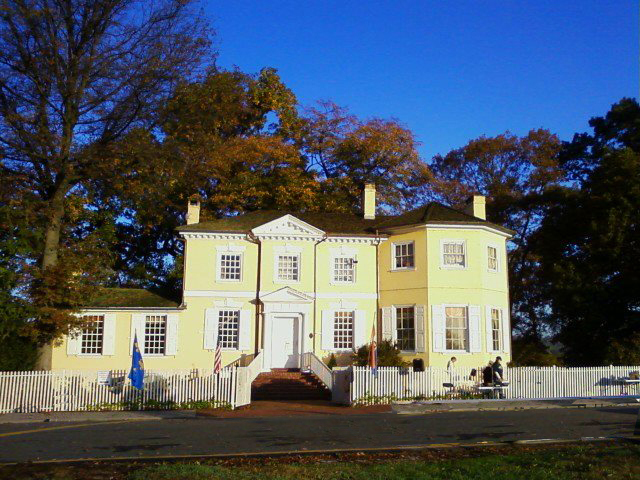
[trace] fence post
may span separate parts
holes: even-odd
[[[557,398],[558,394],[557,396],[557,367],[554,363],[553,368],[553,394],[554,398]]]

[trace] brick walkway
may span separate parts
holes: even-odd
[[[285,416],[314,415],[353,415],[379,413],[391,412],[391,405],[380,405],[361,407],[352,407],[334,404],[328,401],[314,400],[300,400],[296,401],[253,401],[248,408],[243,408],[231,411],[217,410],[198,410],[197,416],[206,416],[220,418],[241,418],[262,417]]]

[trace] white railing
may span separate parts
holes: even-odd
[[[600,397],[634,395],[640,395],[640,386],[624,384],[624,379],[628,379],[631,373],[640,371],[640,366],[604,366],[600,367],[516,367],[504,369],[504,377],[510,384],[504,391],[506,399],[544,399],[582,397]],[[350,393],[351,404],[389,403],[394,400],[439,399],[466,393],[475,394],[474,387],[482,382],[482,367],[476,368],[476,377],[470,378],[471,368],[450,370],[436,367],[428,367],[422,372],[415,372],[410,369],[394,367],[379,367],[375,376],[369,367],[353,367],[350,373],[352,377]],[[444,384],[454,384],[454,389]]]
[[[239,368],[226,368],[214,375],[213,370],[145,371],[144,386],[142,390],[134,389],[127,378],[128,371],[110,371],[108,377],[97,371],[34,371],[0,372],[0,413],[97,410],[165,409],[212,407],[235,408],[237,377]]]
[[[333,377],[332,372],[325,363],[312,352],[307,352],[302,354],[302,360],[301,367],[303,370],[307,369],[314,373],[329,390],[333,390]]]
[[[262,351],[256,355],[248,366],[237,368],[237,377],[236,400],[235,405],[238,407],[248,405],[251,403],[251,385],[252,383],[262,370]]]

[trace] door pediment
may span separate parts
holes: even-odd
[[[260,294],[260,299],[262,302],[285,303],[309,303],[313,301],[313,297],[287,286],[266,294]]]

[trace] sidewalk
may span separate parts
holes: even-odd
[[[232,411],[226,410],[199,410],[196,415],[220,418],[241,418],[264,417],[287,416],[314,415],[356,415],[382,413],[391,412],[391,405],[378,405],[362,407],[353,407],[335,404],[328,401],[316,400],[299,400],[297,401],[253,401],[250,406]]]
[[[446,412],[518,410],[531,409],[572,408],[589,408],[620,406],[639,406],[639,397],[628,396],[630,397],[573,398],[545,399],[509,400],[459,400],[408,402],[396,402],[392,404],[392,412],[399,414],[421,414]]]
[[[50,422],[104,422],[128,420],[153,420],[174,419],[195,418],[197,412],[188,410],[174,411],[122,411],[100,412],[59,412],[37,413],[14,413],[0,414],[0,424],[4,424]]]

